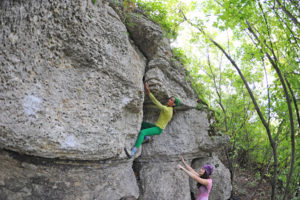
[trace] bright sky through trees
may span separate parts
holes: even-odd
[[[204,44],[200,45],[196,43],[190,42],[193,38],[193,32],[197,32],[197,30],[186,22],[180,24],[179,32],[176,40],[171,40],[171,44],[172,48],[180,48],[187,52],[187,56],[191,58],[205,59],[207,55],[206,49],[198,48],[205,45]],[[202,18],[205,22],[206,28],[209,32],[214,34],[215,40],[222,44],[226,45],[230,40],[232,47],[229,51],[238,47],[242,44],[239,40],[233,40],[233,34],[230,28],[224,31],[221,31],[215,28],[213,25],[217,20],[216,16],[212,15],[205,15],[200,8],[194,10],[190,10],[186,15],[192,22],[195,17]],[[267,83],[271,85],[274,79],[274,75],[268,72],[272,71],[270,69],[271,66],[266,66],[266,72],[263,79],[259,84],[254,82],[250,85],[252,89],[260,90],[262,93],[266,93]],[[221,88],[223,92],[235,94],[236,92],[234,88],[229,86],[224,86],[224,84]],[[226,65],[230,65],[229,61],[223,58],[223,62],[224,68]],[[199,68],[198,74],[205,74],[201,66],[198,66]],[[193,2],[192,0],[186,0],[185,3],[189,4]],[[212,58],[212,62],[216,61],[220,58]],[[188,69],[190,63],[187,63],[186,66]],[[263,104],[267,104],[267,100],[265,100]],[[247,42],[251,42],[249,38]]]

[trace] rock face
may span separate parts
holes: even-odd
[[[1,54],[1,74],[3,79],[1,86],[1,128],[0,145],[4,148],[15,151],[43,157],[54,158],[54,157],[86,160],[114,158],[120,155],[124,147],[127,137],[138,132],[138,126],[128,126],[128,124],[140,124],[142,120],[143,90],[142,78],[144,74],[145,60],[133,47],[128,40],[126,28],[112,8],[100,1],[95,6],[89,1],[68,1],[59,3],[55,1],[22,1],[14,2],[6,0],[1,2],[2,28],[1,34],[2,44],[0,48]]]
[[[125,163],[85,162],[86,161],[79,162],[37,158],[26,156],[21,156],[11,153],[0,151],[0,166],[1,170],[0,179],[0,200],[10,200],[23,199],[27,200],[40,199],[55,200],[94,199],[118,199],[124,195],[129,194],[138,196],[139,192],[133,172],[131,163]]]
[[[227,142],[226,138],[215,136],[213,140],[208,134],[210,127],[207,112],[196,109],[198,97],[186,79],[184,68],[180,63],[172,58],[172,52],[168,41],[159,26],[144,16],[135,12],[127,13],[122,6],[122,1],[113,1],[109,2],[97,0],[95,4],[90,1],[70,0],[62,1],[44,0],[40,1],[26,0],[13,1],[4,0],[0,1],[0,82],[0,170],[0,199],[87,199],[116,200],[127,195],[133,195],[140,199],[183,199],[189,200],[194,189],[187,176],[176,169],[179,154],[190,160],[209,160],[215,165],[224,167],[216,157],[212,157],[213,152]],[[155,123],[159,112],[144,93],[143,79],[149,82],[151,91],[163,103],[171,96],[176,95],[183,101],[182,105],[177,108],[173,119],[160,136],[154,136],[151,143],[143,145],[134,162],[126,159],[123,148],[132,146],[137,138],[142,120]],[[230,179],[227,172],[220,175],[227,184],[215,180],[214,185],[216,195],[212,195],[211,199],[229,199],[231,188]],[[126,25],[124,18],[126,14]]]

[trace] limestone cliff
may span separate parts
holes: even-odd
[[[225,199],[230,196],[231,186],[228,171],[214,154],[226,141],[222,136],[215,136],[211,138],[208,134],[210,123],[207,116],[209,112],[196,109],[198,98],[186,78],[184,67],[172,57],[172,52],[168,41],[165,37],[160,26],[134,10],[125,11],[121,1],[96,1],[95,5],[89,0],[66,0],[62,1],[48,0],[20,0],[16,1],[2,0],[0,4],[0,120],[0,199],[82,199],[117,200],[126,195],[133,195],[142,200],[151,199],[183,199],[190,200],[194,185],[186,175],[176,169],[181,154],[197,168],[206,161],[215,164],[214,185],[211,199]],[[183,102],[168,126],[160,136],[154,136],[151,143],[143,145],[135,159],[127,160],[123,148],[132,146],[138,134],[142,120],[155,122],[159,111],[152,107],[149,98],[144,95],[144,81],[149,81],[151,90],[161,102],[165,102],[168,96],[177,95]]]

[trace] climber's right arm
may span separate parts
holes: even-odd
[[[160,110],[163,110],[167,107],[163,105],[162,105],[154,96],[151,92],[149,88],[149,85],[146,81],[145,86],[145,88],[149,96],[152,101]]]

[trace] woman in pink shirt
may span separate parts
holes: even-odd
[[[178,168],[182,170],[187,173],[190,177],[196,181],[197,181],[198,192],[197,199],[195,200],[208,200],[209,198],[209,194],[212,187],[212,180],[210,177],[213,171],[213,166],[209,164],[205,165],[201,168],[199,173],[198,173],[185,162],[182,156],[181,155],[180,159],[183,163],[185,167],[178,165]]]

